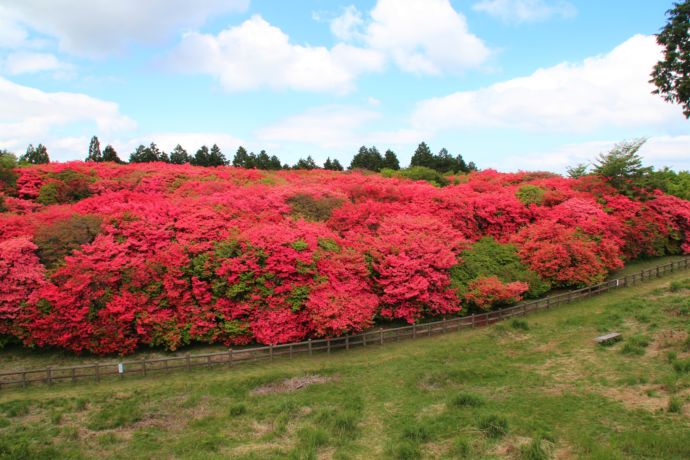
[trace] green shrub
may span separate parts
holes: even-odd
[[[528,184],[520,187],[516,192],[516,198],[526,206],[530,204],[542,205],[544,198],[545,190],[537,186]]]
[[[95,179],[92,177],[70,169],[66,169],[57,173],[50,174],[49,178],[44,185],[40,188],[37,200],[40,203],[46,205],[75,202],[91,196],[90,185]]]
[[[451,269],[452,284],[459,293],[463,293],[470,282],[479,277],[495,276],[505,283],[520,281],[528,283],[529,287],[525,297],[530,298],[539,297],[548,291],[551,287],[549,283],[540,278],[538,274],[530,270],[527,266],[523,264],[517,253],[517,249],[514,245],[499,243],[491,237],[485,237],[474,243],[469,249],[462,252],[460,256],[462,262]]]
[[[246,405],[241,403],[239,403],[231,405],[229,411],[230,415],[234,417],[244,415],[247,411]]]
[[[466,393],[460,393],[453,397],[450,402],[450,405],[457,407],[478,407],[484,404],[484,400],[480,397],[472,394]]]
[[[325,221],[329,219],[334,209],[342,205],[343,200],[339,198],[326,196],[316,198],[307,194],[296,194],[286,200],[291,207],[292,215],[296,217],[300,217],[310,221]]]
[[[18,176],[14,169],[17,168],[17,159],[15,155],[9,152],[0,149],[0,191],[13,191],[16,186],[16,180]]]
[[[668,409],[667,407],[668,412],[673,413],[681,413],[682,411],[683,403],[681,399],[677,397],[671,397],[669,400]]]
[[[520,319],[513,319],[511,322],[511,326],[513,329],[526,331],[529,330],[529,326],[527,322],[527,321]]]
[[[496,415],[489,415],[481,417],[478,421],[478,427],[484,434],[490,438],[496,439],[502,437],[508,433],[509,427],[508,420],[504,417]]]
[[[520,448],[520,454],[519,458],[523,460],[549,460],[550,456],[549,452],[544,448],[544,441],[540,438],[535,438],[528,444],[522,445]]]
[[[439,187],[443,187],[449,185],[449,180],[436,170],[422,166],[414,166],[409,168],[398,170],[385,169],[380,172],[385,177],[395,177],[404,178],[417,181],[425,181]]]
[[[673,360],[672,365],[674,369],[677,373],[689,373],[690,371],[690,358],[683,360]]]

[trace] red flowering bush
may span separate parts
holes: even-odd
[[[577,286],[595,283],[633,257],[690,251],[690,202],[656,193],[643,203],[620,195],[606,182],[595,178],[568,179],[548,173],[503,174],[490,170],[459,177],[443,188],[399,178],[354,172],[308,171],[262,171],[233,168],[205,168],[159,164],[71,163],[12,168],[13,187],[3,189],[0,225],[0,333],[35,346],[56,346],[74,351],[127,354],[144,345],[172,349],[196,342],[232,344],[288,342],[312,337],[333,336],[367,329],[377,319],[401,319],[412,323],[424,317],[454,314],[469,306],[486,309],[518,301],[529,282],[532,296],[550,286]],[[472,251],[488,245],[503,260],[478,260]]]
[[[467,291],[464,295],[465,300],[471,304],[481,309],[487,309],[494,305],[510,305],[522,300],[522,295],[530,288],[527,283],[518,281],[509,283],[503,283],[499,278],[495,277],[488,277],[478,278],[469,283]]]

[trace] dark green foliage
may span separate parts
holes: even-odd
[[[58,221],[50,225],[42,226],[37,229],[34,241],[38,248],[38,255],[42,263],[48,268],[54,268],[63,260],[65,256],[84,245],[92,242],[100,232],[101,219],[97,216],[93,215],[75,215],[66,220]]]
[[[410,166],[412,167],[417,166],[421,166],[429,168],[434,169],[434,156],[427,144],[424,142],[420,143],[412,156]]]
[[[525,297],[532,298],[541,296],[549,290],[551,286],[534,272],[524,265],[517,254],[516,246],[496,242],[492,237],[485,237],[475,243],[468,249],[462,252],[460,256],[462,262],[451,269],[452,285],[462,293],[468,284],[476,278],[488,276],[496,276],[504,283],[519,281],[528,282],[529,290],[525,293]]]
[[[464,160],[461,155],[455,157],[451,156],[447,149],[443,148],[434,156],[426,143],[422,142],[418,146],[411,159],[410,167],[420,166],[432,169],[442,173],[448,173],[452,174],[461,172],[466,173],[476,169],[472,162],[472,169]]]
[[[17,166],[17,157],[12,153],[5,150],[0,150],[0,191],[11,191],[15,188],[18,175],[14,170]]]
[[[468,393],[459,393],[450,400],[449,405],[456,407],[478,407],[484,405],[484,401],[481,397]]]
[[[509,425],[507,419],[504,417],[496,415],[488,415],[480,417],[477,424],[479,429],[484,432],[487,437],[495,439],[500,438],[507,434],[509,429]]]
[[[527,206],[531,204],[541,205],[543,201],[545,190],[535,185],[528,184],[522,186],[516,191],[516,195],[520,202]]]
[[[190,163],[191,158],[186,150],[178,143],[170,154],[170,163],[175,164],[183,164]]]
[[[588,169],[589,165],[584,163],[580,163],[571,167],[567,167],[566,170],[568,177],[573,178],[578,178],[584,176],[588,174]]]
[[[154,142],[153,142],[147,147],[141,144],[130,156],[129,162],[132,163],[161,162],[170,162],[168,155],[164,152],[160,150]]]
[[[382,167],[387,169],[396,170],[400,170],[400,165],[396,153],[389,149],[387,149],[384,155],[383,163]]]
[[[307,156],[307,158],[305,159],[300,158],[293,168],[294,169],[310,170],[317,169],[318,167],[315,162],[311,156]]]
[[[400,177],[412,180],[422,180],[430,183],[436,186],[441,187],[449,185],[449,181],[440,173],[433,169],[421,166],[416,166],[396,171],[391,169],[382,169],[381,174],[385,177]]]
[[[232,166],[239,167],[249,169],[256,167],[256,162],[257,158],[252,152],[251,156],[244,147],[240,146],[234,156],[232,162]]]
[[[517,330],[528,331],[529,329],[529,325],[526,320],[520,319],[513,319],[510,324],[512,328]]]
[[[617,144],[606,154],[600,154],[595,162],[593,170],[593,174],[606,178],[611,185],[621,192],[627,195],[634,196],[635,192],[634,188],[639,188],[645,176],[652,172],[652,168],[642,166],[642,159],[638,153],[639,150],[646,141],[646,139],[637,139],[632,141],[624,141]]]
[[[637,356],[641,356],[645,354],[645,348],[649,345],[650,341],[648,337],[644,336],[636,335],[638,336],[633,336],[627,339],[621,351],[622,354]]]
[[[202,166],[209,166],[213,167],[218,166],[223,166],[227,164],[227,160],[221,150],[217,144],[214,144],[211,148],[209,154],[208,159],[208,163]]]
[[[656,87],[653,94],[660,94],[664,100],[681,105],[685,117],[690,119],[690,0],[685,0],[674,4],[673,8],[667,11],[668,21],[657,36],[657,42],[663,49],[663,59],[656,64],[651,74],[651,81]]]
[[[678,373],[690,373],[690,358],[683,360],[675,360],[671,363],[674,370]]]
[[[31,143],[27,148],[26,153],[19,158],[19,163],[38,164],[45,164],[50,163],[49,154],[48,156],[47,148],[43,144],[39,144],[35,149]]]
[[[343,171],[343,167],[337,159],[331,160],[329,156],[326,161],[324,163],[323,169],[327,170],[338,171]]]
[[[349,167],[349,169],[364,169],[377,172],[382,169],[384,160],[380,153],[375,146],[368,148],[366,146],[362,146],[357,154],[353,158]]]
[[[323,221],[328,220],[333,210],[341,205],[343,200],[339,198],[326,196],[318,198],[305,194],[297,194],[287,199],[287,203],[291,206],[293,215],[301,217],[306,220],[317,221]]]
[[[97,136],[92,136],[90,143],[87,157],[85,161],[88,162],[103,162],[103,157],[100,148],[100,144]]]
[[[102,156],[102,162],[113,162],[118,164],[122,164],[123,162],[119,157],[115,149],[109,144],[104,148]]]
[[[669,400],[667,411],[671,413],[681,413],[682,411],[683,406],[683,402],[680,398],[676,397],[671,397]]]
[[[266,170],[280,170],[282,167],[280,161],[277,156],[274,155],[269,157],[265,150],[261,150],[261,152],[255,157],[254,164],[257,169]],[[247,158],[252,159],[253,153]]]
[[[210,150],[204,145],[197,151],[194,157],[190,159],[190,163],[195,166],[201,166],[210,167],[223,166],[227,164],[227,160],[218,145],[214,144]]]
[[[45,205],[69,203],[78,201],[92,195],[89,186],[94,180],[94,178],[71,169],[67,169],[60,172],[50,174],[49,179],[39,190],[38,202]]]
[[[229,412],[231,416],[235,417],[243,415],[247,413],[247,409],[246,405],[241,403],[236,403],[238,404],[233,404],[230,408]]]

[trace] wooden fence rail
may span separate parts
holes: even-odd
[[[75,383],[81,380],[100,381],[107,378],[123,378],[127,376],[146,376],[174,371],[179,369],[190,370],[195,367],[222,366],[232,367],[240,364],[265,360],[271,361],[285,357],[291,358],[300,354],[331,353],[356,347],[379,346],[402,340],[415,339],[458,331],[462,329],[487,326],[510,318],[519,317],[603,293],[613,289],[631,286],[663,275],[690,267],[690,257],[591,286],[535,300],[522,302],[508,308],[462,317],[446,318],[438,321],[386,329],[380,328],[353,335],[319,339],[311,339],[303,342],[236,349],[204,354],[188,354],[171,357],[137,360],[124,360],[120,362],[106,362],[66,367],[49,367],[8,372],[0,372],[0,389],[10,387],[25,387],[38,383],[50,385],[61,382]]]

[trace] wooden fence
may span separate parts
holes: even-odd
[[[0,373],[0,388],[17,387],[25,388],[29,385],[39,383],[50,385],[59,382],[76,382],[82,380],[99,382],[103,379],[122,378],[129,376],[146,376],[164,373],[179,369],[190,370],[194,368],[213,366],[225,366],[230,368],[244,363],[266,361],[299,355],[333,352],[357,347],[378,346],[393,342],[455,332],[462,329],[481,327],[511,318],[524,316],[530,313],[548,309],[580,299],[594,296],[615,289],[634,285],[690,266],[690,257],[659,266],[617,279],[610,280],[599,284],[535,300],[522,302],[508,308],[463,317],[445,318],[443,320],[394,328],[372,330],[359,334],[312,340],[295,343],[236,349],[205,354],[189,354],[172,357],[91,364],[67,367],[49,367]]]

